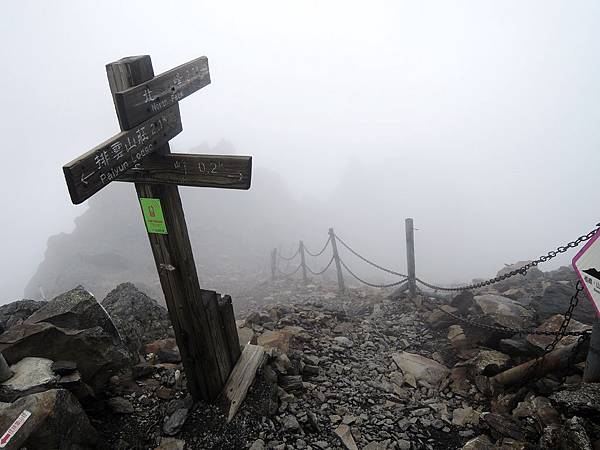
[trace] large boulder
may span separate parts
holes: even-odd
[[[2,434],[12,426],[14,433],[0,441],[0,445],[8,449],[15,449],[26,448],[30,450],[65,449],[76,449],[81,450],[97,448],[98,444],[98,433],[91,425],[88,418],[78,401],[69,391],[61,389],[53,389],[47,391],[31,394],[21,398],[12,403],[0,403],[0,428]]]
[[[533,298],[531,305],[535,311],[540,321],[544,321],[557,314],[564,314],[568,308],[572,296],[575,292],[575,288],[573,284],[565,284],[557,282],[550,282],[546,284],[541,296],[537,296]],[[583,292],[579,294],[578,306],[574,309],[572,317],[578,321],[587,324],[592,324],[596,316],[595,310],[585,294]]]
[[[167,310],[153,299],[137,289],[132,283],[124,283],[119,285],[107,295],[102,304],[114,322],[126,345],[133,354],[139,353],[145,344],[155,340],[175,337]]]
[[[600,383],[583,383],[573,387],[568,387],[560,391],[553,393],[549,398],[556,406],[558,410],[562,411],[569,415],[590,416],[598,416],[600,413]]]
[[[29,356],[47,358],[55,361],[60,360],[68,360],[76,362],[84,382],[88,384],[96,391],[101,390],[110,376],[127,365],[130,361],[130,354],[121,341],[98,326],[81,330],[61,328],[49,323],[25,323],[16,326],[0,335],[0,349],[9,364],[13,364]]]
[[[25,322],[33,324],[42,322],[51,323],[57,327],[75,330],[80,330],[99,326],[107,333],[112,336],[119,338],[118,332],[110,317],[103,308],[96,300],[93,295],[86,290],[81,286],[77,287],[54,298],[27,318]]]
[[[517,302],[501,295],[491,294],[474,295],[474,302],[484,315],[490,317],[496,325],[514,328],[526,328],[531,326],[533,319],[533,313]]]
[[[30,300],[25,299],[17,301],[0,306],[0,333],[12,327],[21,323],[44,305],[47,302]]]
[[[559,330],[561,325],[564,320],[564,315],[558,314],[549,318],[536,328],[536,331],[543,332],[555,332]],[[535,346],[539,349],[543,350],[554,341],[555,337],[553,335],[531,334],[526,336],[526,339],[529,343]],[[567,331],[572,332],[579,332],[592,329],[591,327],[580,322],[574,319],[571,319],[567,328]],[[577,342],[579,338],[578,336],[565,336],[557,343],[556,348],[560,348]]]
[[[544,273],[536,267],[532,267],[527,270],[526,275],[516,275],[512,277],[502,281],[502,283],[508,285],[512,285],[522,283],[523,279],[530,281],[533,280],[539,280],[544,278]],[[505,267],[497,272],[497,276],[499,277],[509,273],[515,270],[518,270],[532,262],[530,261],[519,261],[512,264],[505,264]]]

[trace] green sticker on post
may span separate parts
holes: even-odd
[[[139,198],[142,209],[145,222],[148,233],[161,234],[168,234],[161,206],[160,200],[152,198]]]

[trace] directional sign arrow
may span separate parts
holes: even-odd
[[[78,204],[90,197],[116,178],[134,166],[182,131],[181,119],[178,105],[176,104],[129,130],[121,132],[62,167],[73,204]]]
[[[117,178],[118,181],[161,184],[173,184],[186,186],[223,188],[247,190],[251,186],[252,156],[201,155],[172,153],[163,155],[155,154],[149,156],[141,161],[136,166]]]

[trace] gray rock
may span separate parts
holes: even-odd
[[[570,415],[579,415],[583,416],[600,414],[600,383],[583,383],[574,387],[570,387],[554,393],[548,398],[555,404],[560,411],[564,411]]]
[[[347,348],[349,348],[353,347],[353,341],[348,338],[344,336],[338,336],[334,338],[335,342],[341,346]]]
[[[487,435],[480,435],[468,441],[460,450],[492,450],[496,448],[490,440]]]
[[[110,408],[115,414],[131,414],[135,411],[133,406],[130,401],[122,397],[114,397],[107,400],[107,404]]]
[[[591,441],[585,426],[585,420],[576,416],[568,420],[564,423],[560,438],[560,450],[591,450],[593,449]]]
[[[63,449],[76,449],[81,450],[97,448],[98,444],[98,435],[96,431],[91,425],[86,414],[77,400],[69,391],[62,389],[54,389],[32,394],[21,398],[12,403],[0,403],[0,430],[7,430],[16,419],[25,411],[32,413],[11,440],[7,448],[13,449],[26,448],[30,450]]]
[[[285,430],[294,432],[300,430],[300,425],[298,421],[295,416],[291,415],[288,415],[283,418],[282,423],[285,429]]]
[[[525,328],[531,326],[533,319],[533,313],[514,300],[500,295],[492,294],[483,294],[474,296],[475,303],[482,313],[492,318],[495,324],[506,327]]]
[[[180,431],[188,417],[189,409],[185,408],[179,408],[169,416],[165,420],[163,426],[163,431],[166,435],[171,436],[175,435]]]
[[[500,352],[493,350],[479,350],[475,356],[464,363],[463,364],[469,367],[473,376],[480,375],[490,376],[498,374],[509,367],[510,357]]]
[[[17,301],[0,306],[0,332],[3,332],[13,326],[20,324],[40,308],[47,302],[30,300],[25,299]]]
[[[557,314],[563,315],[575,290],[574,285],[567,285],[556,282],[552,282],[545,287],[541,296],[534,297],[531,305],[534,309],[540,321],[544,321]],[[596,314],[591,302],[583,298],[573,312],[572,318],[584,324],[592,324]]]
[[[12,328],[0,335],[0,349],[9,364],[13,364],[28,356],[47,358],[53,360],[67,359],[76,362],[84,381],[95,390],[102,390],[110,376],[127,365],[130,361],[130,354],[120,341],[99,326],[82,330],[75,330],[60,328],[48,323],[23,323]]]
[[[10,379],[0,384],[0,401],[9,402],[13,402],[17,399],[33,393],[42,392],[57,387],[59,377],[51,369],[52,361],[45,358],[26,357],[9,367],[13,375]]]
[[[86,290],[81,286],[59,295],[45,304],[30,316],[26,319],[25,323],[33,324],[42,322],[51,323],[57,327],[74,330],[80,330],[89,328],[100,327],[109,335],[118,339],[120,338],[117,329],[109,316],[104,309],[96,300],[93,295]]]
[[[394,362],[402,371],[405,376],[408,374],[412,375],[417,381],[422,380],[434,385],[438,384],[450,373],[447,367],[431,359],[419,355],[405,352],[391,354]]]
[[[254,441],[250,448],[250,450],[265,450],[265,444],[264,440],[260,439],[258,439]]]
[[[127,346],[132,353],[136,354],[141,352],[145,344],[155,340],[174,337],[174,334],[168,312],[165,308],[139,290],[131,283],[121,283],[102,300],[102,305],[109,314]]]

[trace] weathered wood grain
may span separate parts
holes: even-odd
[[[152,183],[173,184],[184,186],[235,189],[247,190],[251,187],[252,157],[248,156],[208,155],[180,154],[172,153],[165,155],[154,154],[145,158],[137,165],[118,177],[116,181]]]
[[[233,366],[231,361],[227,342],[225,338],[221,324],[220,312],[218,306],[217,294],[214,291],[202,290],[202,305],[206,313],[208,324],[210,331],[209,335],[211,340],[210,344],[215,350],[215,354],[219,370],[220,378],[223,387],[226,383]]]
[[[202,306],[201,291],[178,188],[174,185],[135,183],[138,197],[160,199],[168,234],[148,234],[149,239],[175,335],[181,354],[189,390],[193,397],[211,401],[219,395],[223,386],[214,347],[211,344],[210,330],[206,313]],[[107,71],[111,92],[122,91],[133,85],[145,82],[153,76],[152,65],[149,56],[127,58],[107,65]],[[170,147],[166,144],[155,152],[159,154],[170,154]]]
[[[119,117],[120,124],[123,129],[129,129],[155,115],[202,88],[211,83],[207,58],[203,56],[156,76],[145,82],[120,92],[114,94],[115,104]]]
[[[137,164],[182,131],[181,119],[178,105],[175,105],[128,131],[123,131],[63,166],[63,170],[72,202],[77,205],[89,198],[119,176]]]
[[[249,388],[252,384],[256,375],[258,368],[263,364],[266,355],[263,347],[251,344],[246,344],[242,353],[231,373],[222,393],[223,398],[228,407],[228,412],[227,421],[230,422],[234,417],[246,396]]]
[[[231,297],[227,295],[218,298],[218,306],[220,314],[222,331],[227,344],[230,360],[232,363],[232,367],[236,364],[241,354],[240,342],[236,324],[234,312]]]

